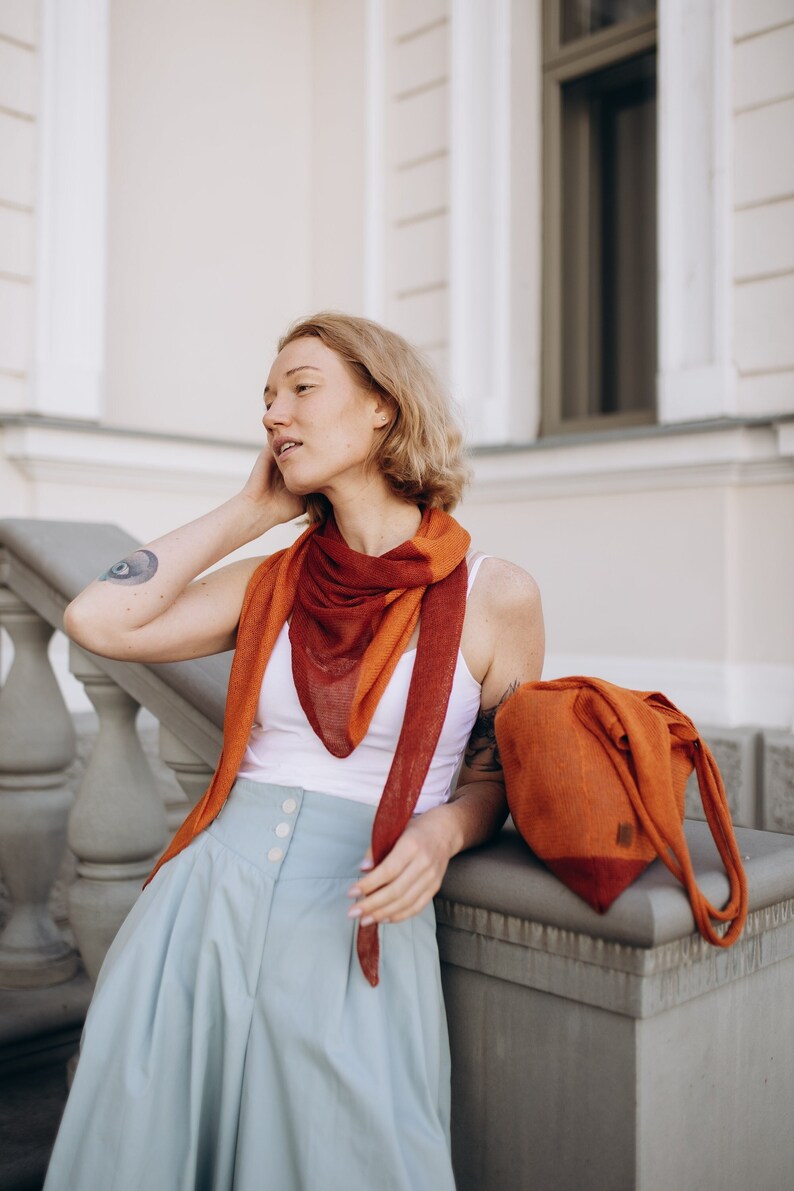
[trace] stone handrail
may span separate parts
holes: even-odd
[[[61,629],[64,608],[79,591],[108,565],[108,560],[121,558],[141,544],[117,526],[24,519],[0,520],[0,546],[4,551],[2,582],[54,629]],[[221,743],[223,710],[231,655],[221,655],[194,661],[147,666],[96,658],[99,668],[164,723],[209,764],[214,764]]]
[[[436,902],[439,944],[453,1058],[453,1154],[459,1191],[656,1191],[673,1186],[720,1187],[722,1191],[781,1191],[792,1183],[794,1139],[794,836],[739,828],[737,837],[747,873],[750,911],[742,939],[726,952],[699,939],[685,894],[662,863],[656,862],[602,915],[597,915],[539,863],[509,827],[494,842],[454,858]],[[68,980],[76,961],[46,913],[47,893],[65,846],[65,816],[79,871],[70,896],[70,922],[88,973],[94,976],[113,932],[140,888],[142,876],[167,835],[165,813],[133,728],[136,706],[146,706],[161,722],[161,751],[191,800],[200,795],[218,752],[229,657],[154,667],[114,662],[73,649],[71,665],[98,709],[101,733],[70,812],[61,777],[74,752],[70,725],[47,662],[45,645],[67,602],[95,575],[139,544],[113,526],[17,520],[0,523],[0,620],[18,640],[14,666],[0,695],[0,862],[14,908],[0,943],[0,986],[29,987]],[[705,824],[688,820],[686,832],[699,884],[715,904],[726,898],[728,885]]]

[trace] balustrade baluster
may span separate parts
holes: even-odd
[[[70,651],[70,669],[83,685],[99,716],[99,733],[68,821],[68,842],[78,859],[76,879],[70,889],[70,920],[87,972],[94,981],[110,943],[141,890],[142,885],[167,838],[165,810],[150,767],[134,726],[139,704],[100,669],[85,651],[73,645]]]
[[[0,622],[14,643],[14,661],[0,695],[0,867],[13,907],[0,939],[0,988],[47,987],[70,979],[78,969],[78,954],[61,933],[48,910],[48,897],[65,855],[67,820],[72,798],[64,773],[75,757],[74,727],[49,661],[47,648],[54,629],[6,587],[0,587]]]
[[[163,761],[172,771],[185,794],[191,807],[196,804],[208,787],[213,771],[211,767],[164,725],[160,723],[160,756]],[[184,802],[168,801],[166,806],[169,829],[173,831],[182,823],[189,809]]]

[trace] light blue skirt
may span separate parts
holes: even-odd
[[[372,989],[360,971],[347,895],[369,843],[375,808],[322,793],[238,779],[222,811],[210,827],[160,870],[137,900],[107,953],[86,1020],[77,1068],[48,1170],[44,1191],[379,1191],[454,1191],[449,1144],[449,1047],[432,906],[405,922],[381,926],[380,984]]]

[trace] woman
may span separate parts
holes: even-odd
[[[325,313],[295,324],[282,339],[264,391],[267,444],[240,494],[112,567],[72,602],[64,619],[68,635],[95,653],[148,663],[194,658],[234,648],[221,759],[211,786],[164,853],[106,955],[86,1022],[77,1071],[48,1171],[45,1189],[279,1191],[453,1191],[449,1151],[449,1055],[432,905],[451,856],[488,839],[504,822],[506,806],[493,726],[496,707],[518,684],[540,677],[544,635],[538,593],[528,574],[506,562],[471,554],[467,533],[449,516],[466,479],[459,434],[446,399],[424,360],[400,337],[367,320]],[[225,555],[306,511],[311,526],[288,551],[235,562],[196,579]],[[449,789],[465,749],[454,795]]]

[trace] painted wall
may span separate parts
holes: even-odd
[[[613,480],[601,481],[601,489],[569,492],[562,486],[556,495],[521,497],[521,482],[506,499],[488,493],[488,484],[474,485],[459,514],[480,549],[518,562],[534,575],[542,590],[547,630],[546,679],[570,673],[594,674],[635,689],[661,689],[704,724],[732,726],[751,723],[790,729],[793,720],[794,620],[791,613],[794,584],[794,552],[787,546],[794,523],[794,485],[752,481],[740,486],[721,483],[716,469],[699,477],[695,468],[656,473],[646,487],[628,491]]]
[[[315,0],[312,6],[312,61],[306,82],[311,101],[311,209],[310,213],[311,259],[311,290],[308,303],[312,310],[331,308],[363,313],[367,303],[367,269],[368,207],[371,187],[366,158],[369,112],[371,98],[367,67],[367,26],[365,5],[359,0]]]
[[[109,169],[106,424],[247,441],[257,438],[262,393],[276,338],[310,303],[312,194],[314,181],[310,148],[313,61],[310,1],[253,3],[243,0],[196,4],[188,0],[113,0],[110,13]]]

